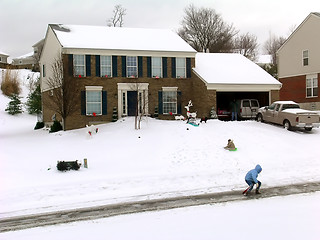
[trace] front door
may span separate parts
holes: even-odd
[[[135,116],[136,114],[138,102],[137,101],[137,91],[127,91],[127,104],[128,112],[128,116]]]

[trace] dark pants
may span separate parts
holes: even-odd
[[[246,182],[250,187],[248,191],[247,190],[248,193],[251,192],[251,191],[253,188],[255,184],[255,183],[249,180],[245,180]],[[258,188],[256,189],[258,192],[261,186],[261,182],[259,180],[258,183],[259,184]]]

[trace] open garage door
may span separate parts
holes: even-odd
[[[217,92],[217,112],[220,119],[229,120],[230,118],[230,104],[235,98],[235,100],[248,99],[257,99],[259,102],[260,107],[269,105],[269,92]]]

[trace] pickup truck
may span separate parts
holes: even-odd
[[[257,121],[264,122],[262,121],[283,125],[285,129],[290,130],[297,128],[303,128],[307,131],[311,131],[314,127],[318,128],[320,125],[320,116],[317,112],[305,110],[300,108],[299,104],[292,101],[276,101],[269,106],[260,108],[256,117]]]

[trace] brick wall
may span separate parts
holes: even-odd
[[[301,76],[297,76],[278,79],[282,83],[282,87],[280,91],[280,100],[291,100],[300,103],[319,102],[320,100],[320,92],[318,93],[318,97],[314,97],[308,98],[306,96],[306,77],[307,76],[303,75]],[[320,74],[318,74],[318,89],[319,87],[319,82]]]
[[[158,92],[162,90],[162,87],[178,87],[178,91],[181,91],[181,105],[182,115],[186,116],[186,109],[183,107],[188,104],[189,100],[193,100],[193,106],[190,111],[197,111],[199,117],[205,116],[209,116],[210,111],[215,102],[216,95],[215,91],[207,91],[205,84],[192,72],[191,78],[181,78],[183,79],[172,78],[172,71],[171,69],[172,59],[168,57],[167,60],[167,78],[147,78],[147,57],[143,57],[143,77],[133,79],[131,78],[121,77],[122,71],[121,56],[117,56],[118,67],[117,65],[118,76],[110,78],[102,78],[96,75],[96,58],[92,55],[90,59],[91,65],[91,77],[74,78],[67,69],[72,66],[67,55],[64,56],[65,78],[67,80],[76,79],[80,85],[80,89],[84,91],[86,86],[103,86],[103,91],[107,91],[107,115],[97,116],[96,117],[92,116],[81,115],[81,109],[66,118],[65,127],[66,130],[84,127],[92,122],[108,122],[112,120],[113,107],[118,107],[118,93],[118,83],[149,83],[148,94],[148,102],[149,114],[153,115],[155,111],[155,107],[158,106]],[[51,122],[51,118],[54,112],[45,108],[43,112],[44,122]],[[43,93],[43,101],[51,101],[48,92]],[[164,119],[173,119],[173,117],[169,115],[160,115],[159,118]],[[81,94],[79,91],[79,97],[74,100],[81,106]],[[195,59],[191,59],[191,67],[195,67]],[[57,120],[61,119],[58,115]]]

